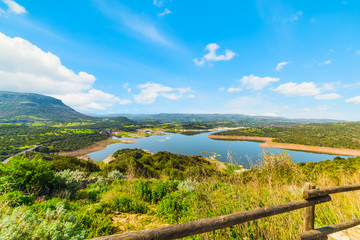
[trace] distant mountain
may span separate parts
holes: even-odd
[[[161,113],[159,114],[118,114],[112,116],[123,116],[136,121],[143,121],[150,120],[164,122],[206,122],[229,121],[234,121],[248,123],[266,124],[269,123],[291,123],[296,124],[319,123],[342,122],[344,121],[329,119],[294,119],[281,117],[259,116],[253,116],[242,114],[192,114],[182,113],[178,114],[166,113]]]
[[[0,91],[0,122],[29,122],[42,121],[65,122],[86,121],[96,119],[78,112],[66,105],[60,100],[55,98],[38,94],[30,93],[20,93],[14,92]]]

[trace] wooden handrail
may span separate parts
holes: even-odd
[[[226,215],[179,224],[175,224],[169,226],[139,231],[134,231],[126,233],[100,237],[94,238],[89,240],[146,240],[160,239],[164,240],[181,238],[202,233],[208,232],[227,227],[279,214],[296,210],[301,208],[305,208],[304,225],[305,232],[299,233],[297,237],[300,240],[326,239],[328,234],[342,231],[360,224],[360,218],[337,224],[317,229],[314,229],[314,220],[315,216],[314,209],[315,205],[331,201],[329,194],[360,190],[360,184],[325,188],[319,189],[314,189],[315,185],[311,183],[307,183],[303,195],[305,199],[257,209],[243,212]]]
[[[341,231],[360,225],[360,218],[358,218],[345,222],[317,229],[311,230],[298,234],[298,239],[301,240],[309,240],[320,239],[330,234]]]
[[[260,208],[248,211],[210,218],[181,224],[177,224],[164,227],[157,228],[114,235],[96,238],[91,240],[131,240],[140,239],[144,240],[151,239],[174,239],[194,235],[219,229],[267,217],[311,206],[322,203],[331,201],[331,196],[324,196],[316,198],[300,200],[268,207]]]
[[[341,186],[324,188],[320,189],[306,190],[304,191],[303,196],[305,199],[322,196],[337,193],[346,192],[351,191],[360,190],[360,184],[356,184],[358,185],[353,185]]]

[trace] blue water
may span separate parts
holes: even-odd
[[[154,153],[161,151],[167,151],[173,153],[187,155],[192,155],[211,156],[213,152],[222,155],[217,157],[218,160],[225,162],[229,162],[228,153],[230,153],[231,158],[236,160],[237,163],[247,167],[257,163],[260,158],[263,151],[265,149],[275,153],[281,151],[290,153],[291,157],[294,162],[317,162],[323,160],[332,159],[337,156],[345,157],[347,156],[322,154],[306,152],[267,148],[260,147],[259,142],[243,141],[213,140],[207,137],[210,133],[202,133],[190,136],[179,134],[173,134],[169,133],[169,134],[138,139],[136,143],[131,144],[117,143],[109,145],[104,149],[87,155],[96,162],[104,159],[118,150],[128,148],[139,148],[147,150]]]

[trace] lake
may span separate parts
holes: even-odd
[[[261,156],[262,151],[265,149],[275,153],[279,151],[284,151],[290,153],[293,161],[296,162],[317,162],[323,160],[332,159],[337,156],[348,157],[348,156],[322,154],[313,153],[260,147],[259,142],[243,141],[219,140],[214,140],[207,137],[212,132],[207,132],[189,136],[181,134],[168,133],[165,135],[153,136],[139,139],[135,139],[139,142],[129,144],[121,143],[117,143],[109,145],[104,149],[87,155],[95,161],[101,161],[118,150],[128,148],[132,149],[139,148],[147,150],[154,153],[161,151],[167,151],[173,153],[187,155],[199,155],[208,157],[215,153],[222,155],[217,157],[218,161],[228,162],[228,152],[233,160],[234,158],[238,164],[248,167],[256,163]]]

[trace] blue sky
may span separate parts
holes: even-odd
[[[301,1],[248,1],[122,0],[79,0],[75,1],[15,0],[0,0],[0,90],[39,93],[56,97],[77,110],[87,113],[234,113],[295,118],[328,118],[360,121],[360,2],[355,0]]]

